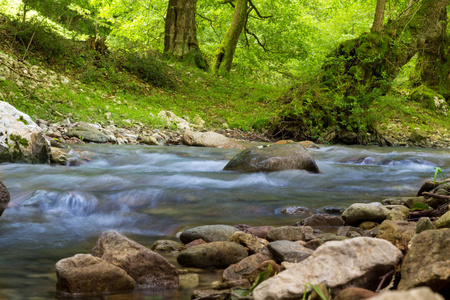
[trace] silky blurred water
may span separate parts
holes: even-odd
[[[54,299],[56,279],[54,265],[60,259],[79,253],[89,253],[99,235],[106,230],[115,229],[149,247],[157,239],[177,239],[176,234],[186,228],[207,224],[290,225],[300,220],[300,216],[292,216],[282,213],[285,208],[303,206],[320,212],[330,206],[344,208],[352,203],[378,201],[391,196],[414,196],[423,182],[433,178],[435,167],[440,167],[445,174],[450,174],[450,154],[448,150],[366,147],[325,146],[320,149],[310,151],[322,173],[314,174],[299,170],[246,174],[221,170],[238,150],[182,147],[83,145],[75,148],[91,158],[91,162],[78,167],[16,164],[0,164],[0,178],[11,192],[11,201],[0,220],[0,299]],[[162,292],[139,291],[128,295],[107,296],[103,299],[189,299],[189,291]]]

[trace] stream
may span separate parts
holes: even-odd
[[[185,147],[94,145],[72,146],[93,160],[79,167],[17,164],[0,164],[0,178],[10,191],[11,201],[0,219],[0,299],[57,299],[55,265],[58,260],[80,253],[89,253],[103,230],[115,229],[149,248],[158,239],[178,240],[177,234],[188,228],[205,224],[285,225],[291,225],[300,220],[303,216],[286,214],[299,206],[320,212],[340,210],[353,203],[378,201],[391,196],[414,196],[424,181],[433,179],[435,167],[440,167],[446,175],[450,174],[450,150],[438,150],[401,148],[325,146],[310,152],[319,166],[320,175],[298,170],[245,174],[221,170],[239,150]],[[114,295],[90,299],[190,299],[190,291],[147,291],[123,295]],[[206,271],[201,278],[203,286],[219,277],[216,272]],[[175,264],[175,257],[168,257]]]

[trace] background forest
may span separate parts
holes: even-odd
[[[0,35],[4,37],[1,49],[18,60],[48,68],[75,81],[74,85],[60,85],[52,89],[17,85],[8,79],[0,80],[0,86],[3,92],[0,97],[37,118],[59,121],[68,117],[75,122],[79,120],[130,126],[138,122],[154,126],[161,125],[155,116],[161,110],[170,110],[191,121],[197,116],[205,120],[207,126],[216,130],[229,128],[264,133],[267,137],[305,139],[323,142],[395,145],[403,143],[416,128],[426,135],[440,139],[448,135],[448,58],[447,1],[413,0],[320,0],[316,1],[268,0],[164,0],[108,0],[12,1],[0,0]]]

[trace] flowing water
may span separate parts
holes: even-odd
[[[54,266],[58,260],[80,253],[90,253],[100,233],[113,228],[149,247],[157,239],[177,239],[177,233],[194,226],[207,224],[290,225],[300,220],[300,216],[286,214],[284,209],[300,206],[319,211],[345,207],[355,202],[373,202],[391,196],[414,196],[423,182],[433,178],[435,167],[440,167],[445,173],[450,174],[450,154],[448,150],[435,150],[395,148],[326,146],[311,152],[321,171],[320,175],[298,170],[245,174],[221,170],[238,150],[180,147],[84,145],[75,147],[93,160],[79,167],[15,164],[0,164],[0,178],[11,192],[11,203],[0,218],[0,299],[53,299],[57,297],[55,290],[56,277]],[[137,291],[133,294],[104,297],[100,299],[189,299],[189,291]],[[209,277],[218,275],[209,273]]]

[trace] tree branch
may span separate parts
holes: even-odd
[[[266,16],[262,16],[256,7],[251,0],[248,0],[250,7],[253,8],[260,19],[265,19],[273,17],[271,16],[273,15]]]
[[[197,14],[200,18],[204,19],[209,22],[210,26],[218,39],[220,40],[220,37],[216,31],[213,25],[213,20],[210,19],[206,17],[201,15],[202,14],[196,13],[196,16]]]

